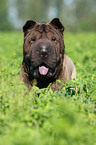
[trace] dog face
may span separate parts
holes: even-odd
[[[61,69],[63,61],[64,53],[64,46],[63,37],[64,27],[58,18],[54,18],[50,23],[37,23],[31,20],[26,22],[26,23],[23,27],[24,36],[23,55],[23,64],[26,72],[30,77],[31,78],[35,78],[39,80],[46,80],[54,78],[55,79],[58,75]]]

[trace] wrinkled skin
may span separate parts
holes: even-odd
[[[64,38],[63,34],[64,30],[64,27],[58,18],[54,18],[50,23],[37,23],[31,20],[26,22],[26,23],[23,27],[24,36],[23,55],[23,60],[20,73],[21,77],[26,85],[31,89],[32,84],[34,81],[35,78],[36,84],[39,88],[43,88],[48,86],[51,83],[56,84],[56,79],[61,79],[65,84],[67,80],[71,79],[76,77],[76,72],[75,67],[70,58],[69,58],[65,55],[64,54],[64,48],[65,50],[64,43],[63,38]],[[69,64],[71,65],[68,71],[68,68],[65,68],[69,66],[66,66],[67,63]],[[53,90],[56,90],[56,85],[53,85]],[[74,69],[74,74],[72,78],[72,75]],[[66,62],[67,58],[69,60]],[[70,63],[68,63],[68,62],[72,62]],[[62,73],[63,71],[63,75]]]

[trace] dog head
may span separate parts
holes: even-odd
[[[27,21],[23,27],[24,36],[23,55],[23,62],[24,68],[26,72],[30,77],[31,78],[35,78],[38,80],[43,80],[56,79],[59,73],[62,68],[63,59],[64,55],[64,40],[63,42],[64,37],[63,33],[64,31],[64,27],[58,18],[54,18],[50,23],[38,23],[32,20]]]

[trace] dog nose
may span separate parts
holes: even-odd
[[[46,47],[44,45],[41,49],[40,53],[41,57],[47,57],[48,55],[48,51]]]

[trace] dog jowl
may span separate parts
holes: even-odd
[[[56,79],[59,79],[65,83],[66,83],[67,80],[70,80],[76,77],[76,70],[74,65],[70,58],[63,53],[65,53],[64,38],[64,34],[63,36],[64,31],[64,27],[58,18],[54,18],[50,23],[38,23],[32,20],[27,21],[23,27],[24,36],[23,55],[23,60],[21,68],[20,75],[25,84],[26,84],[30,89],[35,80],[37,86],[40,88],[48,87],[47,86],[51,83],[52,83],[52,87],[54,91],[55,90],[56,84]]]

